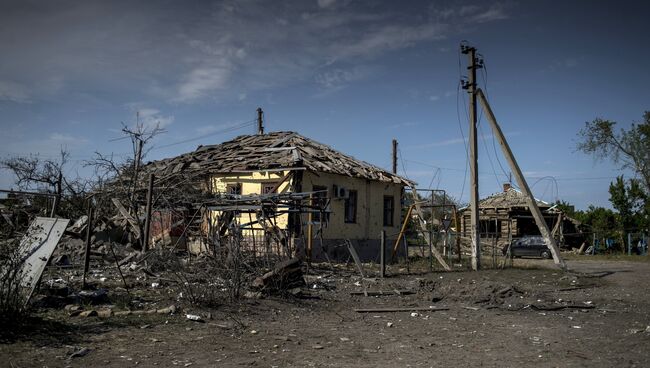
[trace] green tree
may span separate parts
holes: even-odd
[[[617,225],[618,221],[616,213],[610,209],[602,207],[589,206],[585,212],[581,211],[577,213],[577,219],[582,222],[582,223],[591,227],[592,231],[598,235],[598,238],[603,238],[607,237],[612,238],[616,238],[617,232]]]
[[[645,228],[647,215],[648,214],[646,205],[647,201],[647,197],[642,188],[642,184],[636,179],[624,180],[623,176],[618,176],[615,182],[611,183],[609,188],[610,200],[613,206],[618,212],[620,220],[620,230],[624,231],[629,231],[636,230],[640,228]]]
[[[592,155],[599,160],[610,160],[616,164],[622,169],[631,169],[637,177],[626,181],[621,176],[614,182],[610,184],[610,201],[614,208],[618,210],[621,223],[620,230],[643,229],[647,231],[650,223],[650,111],[646,111],[643,115],[643,121],[632,124],[628,130],[621,129],[617,132],[615,128],[616,122],[598,118],[585,124],[578,134],[580,139],[577,145],[578,150]]]
[[[622,129],[617,133],[615,129],[616,122],[598,118],[590,122],[586,122],[584,128],[578,133],[580,140],[577,145],[578,150],[591,155],[600,160],[609,159],[624,169],[632,169],[640,179],[646,194],[650,192],[650,111],[646,111],[643,115],[643,121],[632,125],[628,130]]]
[[[563,200],[558,200],[555,202],[555,206],[565,214],[570,217],[575,218],[576,214],[575,206],[570,204],[570,203]]]

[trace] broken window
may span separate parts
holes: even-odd
[[[278,182],[267,182],[261,184],[261,194],[266,194],[275,193],[277,192],[277,188],[276,187],[278,184]]]
[[[313,202],[314,209],[320,208],[324,208],[327,204],[327,196],[328,194],[327,187],[323,186],[314,185],[312,189],[315,193],[313,195]],[[321,212],[314,212],[311,219],[315,222],[321,222]],[[323,213],[325,222],[329,221],[329,213]]]
[[[384,196],[383,199],[383,226],[393,226],[394,212],[394,197],[392,196]]]
[[[345,223],[356,223],[357,203],[357,191],[353,190],[349,190],[347,199],[345,197],[344,206],[345,217],[344,219]]]
[[[241,195],[242,193],[242,184],[240,183],[234,183],[232,184],[227,184],[226,189],[226,194],[235,195]]]
[[[489,220],[479,220],[480,228],[480,236],[488,238],[496,238],[500,237],[501,228],[502,220],[491,219]]]

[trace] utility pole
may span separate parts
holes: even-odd
[[[393,139],[392,142],[392,172],[393,174],[397,174],[397,149],[398,143],[396,139]]]
[[[153,190],[153,186],[155,177],[153,173],[149,173],[149,179],[147,195],[146,212],[145,226],[144,230],[142,248],[143,252],[148,250],[149,246],[149,237],[152,219],[152,212]]]
[[[141,134],[137,134],[136,133],[135,138],[137,141],[136,152],[134,165],[135,177],[136,182],[137,180],[138,174],[141,162],[142,155],[143,141],[140,135]],[[139,126],[139,112],[140,111],[136,112],[136,126]]]
[[[86,227],[87,227],[85,247],[84,260],[84,267],[82,283],[82,289],[86,289],[86,276],[89,270],[90,253],[92,236],[93,222],[93,208],[91,200],[89,198],[88,203],[88,214],[87,223]]]
[[[478,162],[477,135],[477,112],[476,79],[476,70],[482,67],[482,63],[477,63],[476,52],[476,48],[461,44],[461,52],[468,55],[469,64],[467,68],[469,72],[468,82],[463,85],[463,89],[467,89],[470,97],[469,118],[470,173],[470,178],[471,182],[470,191],[471,225],[471,243],[472,257],[471,262],[473,270],[479,270],[481,266],[480,229],[478,201],[479,202]]]
[[[259,106],[256,111],[257,111],[257,134],[262,135],[264,134],[263,115],[263,111]]]
[[[499,143],[505,156],[508,161],[520,188],[526,196],[528,206],[541,234],[544,238],[556,264],[566,271],[566,264],[561,257],[559,248],[552,234],[549,230],[545,220],[518,164],[512,152],[489,104],[482,90],[478,89],[476,92],[486,116],[491,125],[493,132]]]

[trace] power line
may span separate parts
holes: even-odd
[[[460,117],[459,105],[460,91],[462,84],[462,79],[463,77],[461,63],[461,52],[459,49],[458,56],[458,65],[459,81],[457,85],[456,98],[456,106],[457,118],[459,127],[463,141],[465,149],[465,162],[464,175],[461,192],[459,199],[461,202],[463,197],[466,183],[467,179],[467,175],[469,163],[469,150],[467,142],[465,138]],[[470,116],[467,116],[467,108],[465,111],[468,121]],[[463,103],[466,108],[465,101],[463,97]]]
[[[241,123],[210,133],[200,136],[179,141],[164,145],[155,147],[150,150],[157,150],[173,146],[203,139],[209,137],[233,131],[249,126],[254,125],[256,119]]]
[[[489,102],[488,81],[488,76],[487,63],[485,62],[485,58],[483,58],[483,66],[481,69],[481,75],[483,79],[484,85],[483,90],[484,88],[486,98]],[[499,155],[496,148],[496,137],[492,134],[492,145],[496,160],[505,177],[509,177],[508,172],[504,168],[499,158]]]
[[[484,134],[482,126],[478,126],[481,132],[480,137],[481,135],[481,140],[485,149],[488,159],[489,162],[497,184],[497,188],[499,188],[502,184],[499,179],[493,164],[489,150],[487,144],[485,140],[485,134]]]

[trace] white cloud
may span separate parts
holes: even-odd
[[[125,105],[129,111],[130,115],[133,117],[133,123],[128,125],[132,127],[139,123],[145,130],[150,131],[155,127],[164,128],[172,124],[175,120],[173,115],[166,115],[156,108],[149,107],[141,103],[132,103]]]
[[[84,144],[88,142],[88,140],[84,138],[70,135],[71,134],[57,133],[56,132],[51,134],[50,133],[49,140],[54,143],[67,144],[71,143],[78,144]]]
[[[180,5],[159,6],[154,2],[139,2],[126,7],[120,2],[83,2],[64,7],[28,4],[21,8],[9,6],[0,16],[3,31],[0,35],[0,44],[9,45],[0,59],[0,80],[7,80],[10,75],[27,76],[23,88],[0,82],[0,100],[26,102],[38,99],[45,89],[56,92],[64,86],[93,91],[97,85],[106,91],[119,90],[135,85],[146,94],[143,98],[153,97],[179,103],[192,103],[206,99],[235,101],[240,97],[231,90],[251,93],[311,80],[318,86],[344,86],[351,81],[368,78],[373,74],[359,74],[355,68],[376,63],[376,58],[385,53],[449,37],[459,32],[470,22],[485,22],[507,18],[503,5],[456,6],[448,9],[436,9],[437,4],[422,7],[421,11],[396,12],[362,2],[325,0],[305,2],[276,1],[273,6],[254,1],[223,0],[208,7],[187,7]],[[47,85],[42,83],[52,76],[58,76]],[[19,45],[14,41],[18,36],[22,41]],[[43,68],[42,60],[47,60],[47,68]],[[127,9],[129,17],[115,16],[124,14]],[[30,24],[42,24],[37,29]]]
[[[0,81],[0,101],[7,101],[19,103],[30,103],[30,95],[26,87],[20,84],[12,82],[6,81]]]
[[[317,0],[317,3],[320,8],[328,8],[333,5],[335,4],[336,0]]]
[[[463,140],[462,136],[457,138],[452,138],[440,141],[429,143],[409,146],[408,148],[413,149],[422,149],[426,148],[447,146],[451,145],[462,144],[468,140],[466,136]],[[495,136],[492,134],[481,134],[477,137],[482,140],[493,139]],[[508,137],[512,137],[520,135],[520,132],[508,132],[504,133],[506,136],[506,140]]]
[[[401,128],[417,126],[421,124],[420,122],[414,122],[410,121],[412,122],[404,122],[395,124],[388,126],[388,128],[393,129],[401,129]]]
[[[461,16],[466,16],[471,14],[475,14],[479,9],[480,11],[480,7],[476,5],[464,5],[458,10],[458,14]]]
[[[358,39],[345,41],[338,45],[333,45],[333,55],[336,55],[336,59],[350,59],[356,57],[368,57],[377,55],[384,52],[412,46],[419,42],[437,40],[445,38],[447,26],[443,24],[405,25],[392,25],[387,25],[371,30]]]
[[[567,58],[555,61],[550,65],[541,71],[546,72],[546,71],[553,72],[564,69],[570,69],[575,67],[579,65],[579,63],[582,58],[571,57],[567,57]]]
[[[495,21],[500,20],[507,19],[508,17],[503,8],[500,4],[493,4],[487,9],[483,11],[477,13],[472,16],[471,19],[473,22],[482,23]]]
[[[343,88],[350,83],[364,78],[372,72],[371,68],[354,67],[349,69],[337,68],[320,73],[315,76],[315,81],[321,86],[328,89],[333,89]]]
[[[217,131],[223,129],[229,125],[225,124],[217,124],[215,125],[209,125],[201,126],[195,129],[198,134],[200,135],[209,134]]]
[[[178,94],[175,100],[182,102],[188,102],[208,96],[212,91],[226,89],[231,73],[230,68],[219,66],[209,66],[207,67],[200,67],[193,70],[188,73],[181,84],[178,89]]]

